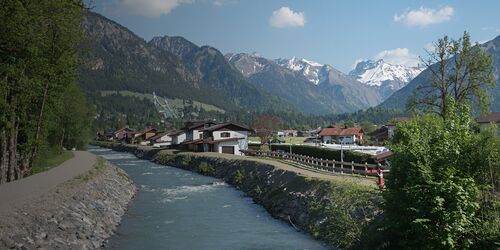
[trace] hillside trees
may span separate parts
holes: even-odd
[[[77,44],[81,36],[80,24],[83,8],[83,2],[76,0],[62,0],[54,1],[46,0],[36,1],[14,0],[5,0],[0,7],[1,18],[0,23],[0,138],[0,183],[11,181],[21,178],[29,173],[33,160],[39,152],[37,151],[46,146],[50,128],[59,127],[54,121],[61,113],[56,110],[65,90],[76,78],[76,71],[77,59],[75,55]],[[64,112],[72,113],[72,109]]]

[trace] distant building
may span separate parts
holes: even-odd
[[[157,133],[157,129],[153,128],[147,128],[140,132],[135,134],[135,141],[136,143],[140,143],[142,145],[148,145],[149,143],[150,138],[156,135]]]
[[[412,119],[409,117],[398,117],[391,119],[391,121],[389,123],[385,125],[388,129],[388,139],[393,139],[391,138],[395,135],[396,127],[397,129],[397,124],[410,121]]]
[[[321,140],[324,144],[363,144],[363,140],[364,132],[362,128],[356,127],[347,128],[337,127],[332,127],[328,128],[323,128],[319,133]]]
[[[283,131],[286,137],[298,137],[299,131],[297,130],[285,130]]]
[[[172,145],[172,138],[167,131],[163,131],[165,132],[159,132],[154,136],[149,139],[150,143],[153,147],[163,147]]]
[[[389,140],[389,127],[384,125],[385,126],[383,126],[368,134],[368,137],[369,135],[371,141],[373,141],[375,145],[383,145],[385,141]],[[393,133],[394,133],[395,129],[393,127],[392,132]]]
[[[493,112],[489,114],[482,116],[477,119],[477,121],[482,131],[487,129],[491,127],[491,124],[496,124],[497,126],[497,136],[500,136],[500,128],[498,127],[500,124],[500,112]]]
[[[185,131],[181,130],[178,130],[168,133],[168,136],[170,136],[172,140],[172,145],[177,145],[185,142],[186,140],[186,135]]]

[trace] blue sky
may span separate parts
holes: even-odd
[[[347,73],[358,59],[377,59],[381,58],[393,63],[405,64],[410,66],[418,63],[418,56],[425,56],[425,48],[445,34],[457,39],[465,30],[470,31],[473,41],[484,42],[500,35],[500,1],[405,1],[399,0],[351,1],[315,0],[311,1],[249,0],[104,0],[95,2],[95,11],[123,25],[148,41],[155,36],[182,36],[199,45],[208,45],[218,48],[222,53],[235,52],[255,52],[267,58],[275,58],[296,56],[328,64]]]

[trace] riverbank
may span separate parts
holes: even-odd
[[[381,213],[381,197],[375,185],[369,185],[364,182],[357,182],[349,178],[326,176],[318,173],[310,174],[306,172],[292,170],[290,165],[288,169],[281,165],[287,165],[275,161],[229,155],[210,153],[197,153],[155,149],[148,147],[107,143],[96,143],[97,145],[107,147],[119,151],[130,152],[143,159],[148,159],[160,164],[167,165],[196,172],[221,179],[243,191],[275,217],[285,221],[295,228],[305,231],[317,238],[329,243],[333,246],[343,248],[363,248],[363,239],[370,226]]]
[[[95,249],[100,248],[108,237],[112,235],[126,209],[129,202],[136,192],[136,188],[124,171],[110,164],[102,159],[95,160],[95,156],[87,152],[77,152],[75,158],[71,159],[60,166],[43,173],[34,175],[27,178],[0,186],[0,196],[2,200],[0,207],[0,249]]]

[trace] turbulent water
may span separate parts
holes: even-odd
[[[131,203],[115,236],[110,239],[107,247],[111,249],[287,249],[326,249],[325,245],[313,239],[308,235],[296,231],[286,223],[273,218],[261,207],[253,203],[252,199],[247,197],[241,192],[218,179],[171,167],[159,165],[145,160],[139,160],[132,154],[117,152],[107,149],[93,148],[89,150],[103,157],[126,171],[139,188],[137,195]]]

